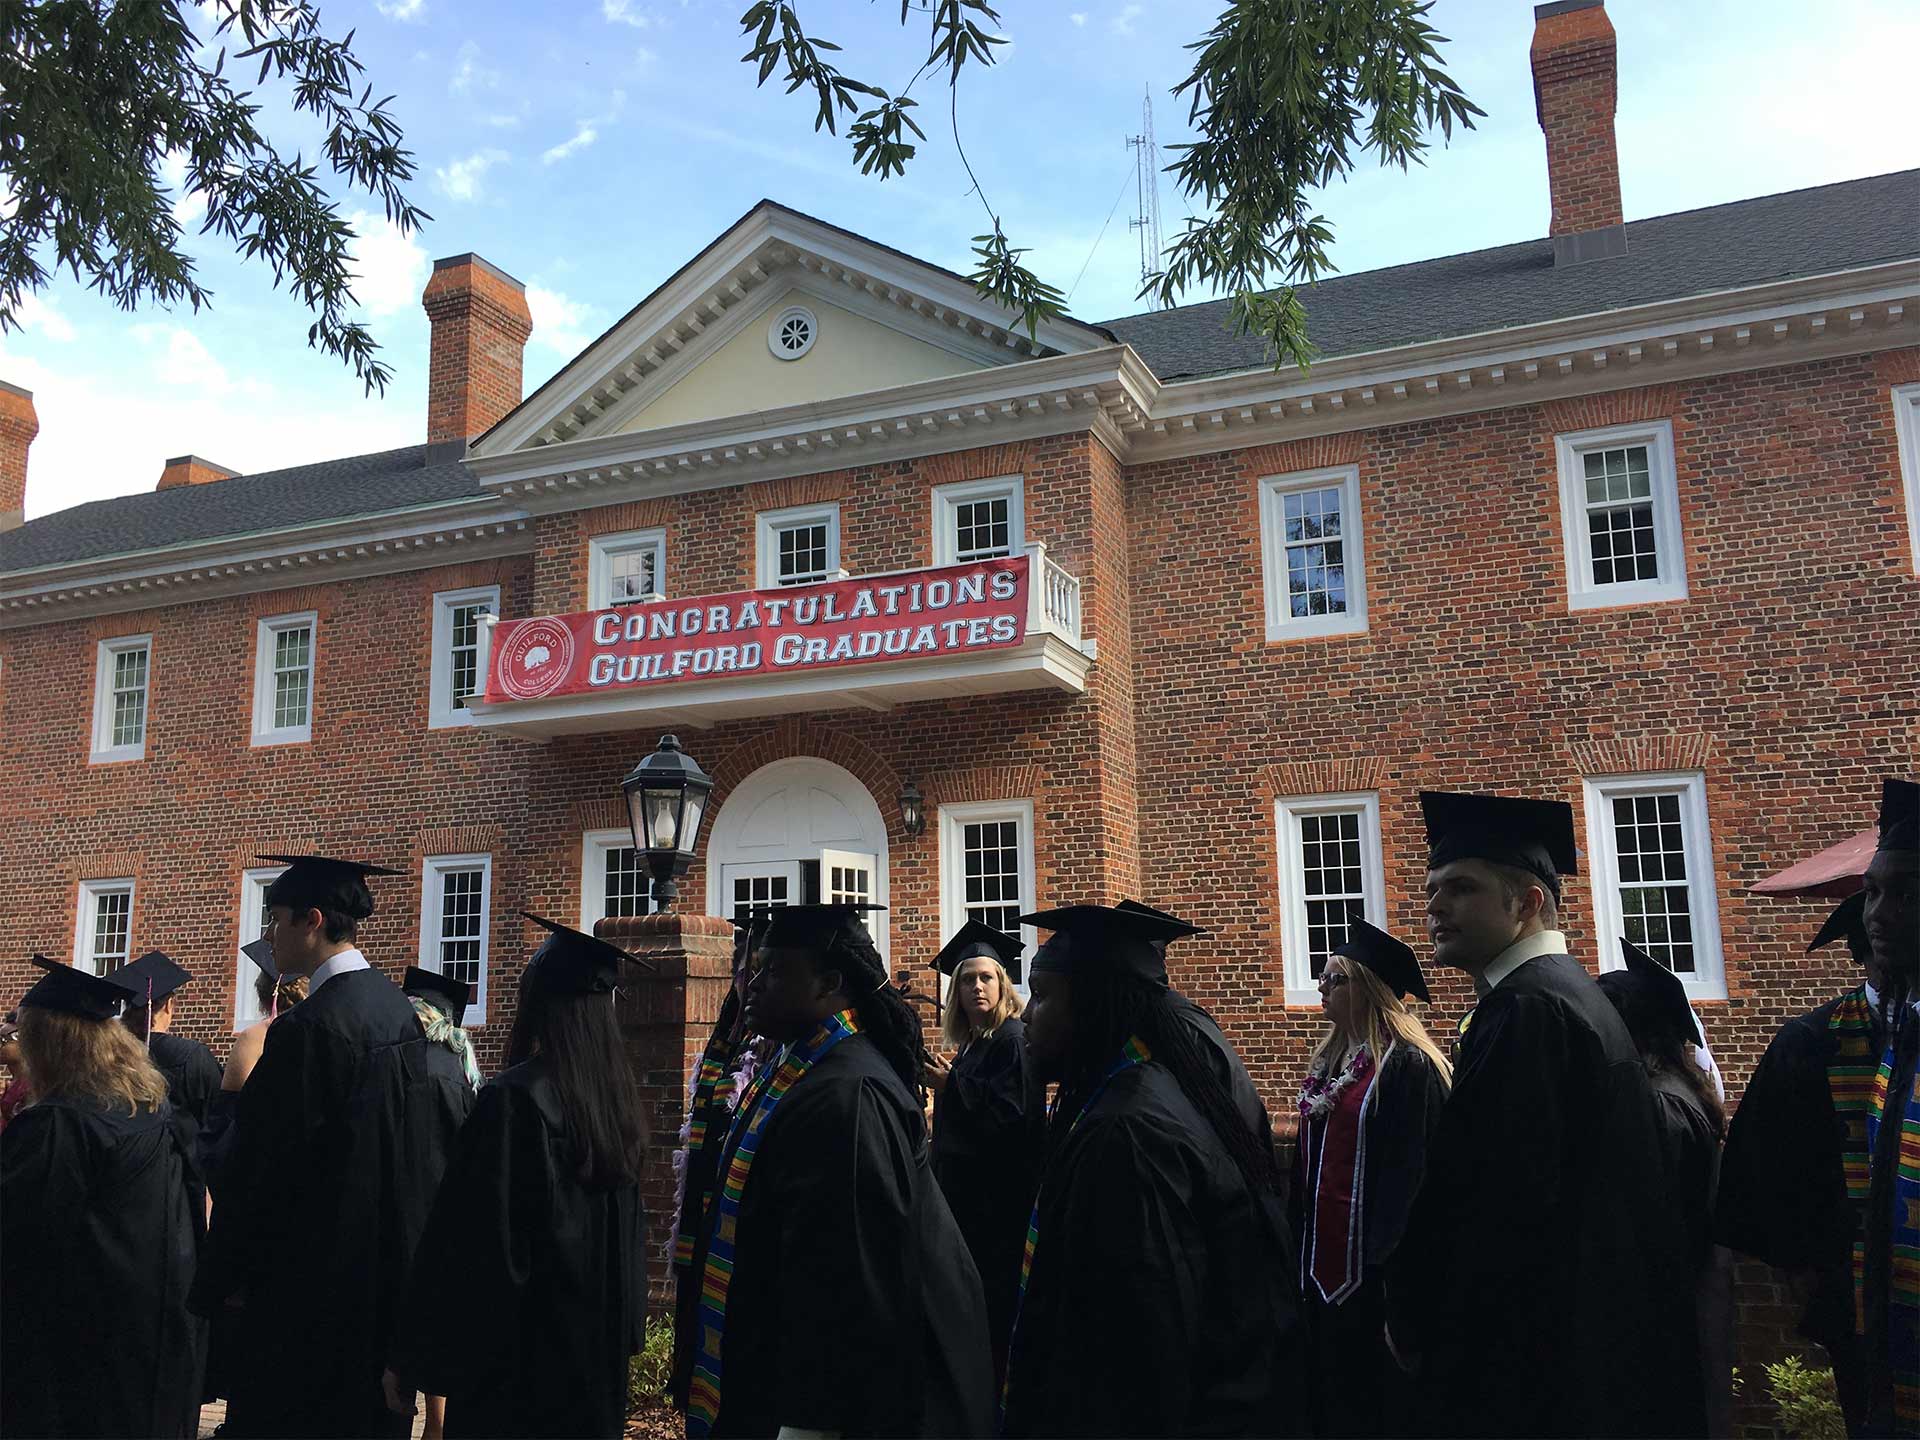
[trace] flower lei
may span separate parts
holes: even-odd
[[[1309,1074],[1302,1086],[1298,1101],[1299,1114],[1306,1120],[1318,1119],[1332,1111],[1338,1104],[1343,1093],[1371,1073],[1373,1066],[1372,1058],[1366,1045],[1362,1044],[1355,1049],[1339,1076],[1331,1078],[1325,1070],[1316,1069]]]

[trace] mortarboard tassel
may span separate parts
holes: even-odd
[[[150,1054],[151,1046],[153,1002],[152,993],[153,983],[150,975],[146,983],[146,1014],[145,1047]]]

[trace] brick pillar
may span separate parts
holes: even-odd
[[[28,450],[39,429],[37,414],[29,391],[0,380],[0,532],[17,528],[24,523],[24,499],[26,486]]]
[[[1536,28],[1530,50],[1537,116],[1546,140],[1551,201],[1550,231],[1557,265],[1625,253],[1626,244],[1614,123],[1617,85],[1617,39],[1601,0],[1556,0],[1535,6]]]
[[[521,403],[524,347],[531,333],[532,322],[522,283],[479,256],[470,253],[437,261],[422,298],[430,324],[428,445],[460,444],[488,429]]]
[[[671,913],[603,919],[595,925],[595,934],[654,963],[654,972],[628,974],[622,981],[619,1013],[628,1056],[640,1084],[650,1134],[642,1190],[648,1220],[650,1296],[660,1313],[671,1313],[672,1298],[669,1264],[677,1217],[673,1158],[684,1119],[689,1080],[731,985],[733,926],[721,917]]]

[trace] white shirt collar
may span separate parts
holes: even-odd
[[[358,948],[350,948],[334,955],[320,965],[310,979],[309,998],[318,992],[326,982],[337,975],[372,968]]]
[[[1487,964],[1482,973],[1481,995],[1488,994],[1524,962],[1543,956],[1567,954],[1568,950],[1565,934],[1557,930],[1544,930],[1516,941]]]
[[[1862,987],[1870,1009],[1878,1014],[1883,998],[1871,982],[1863,979]]]

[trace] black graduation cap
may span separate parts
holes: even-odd
[[[249,960],[270,980],[278,981],[279,975],[273,956],[271,938],[261,937],[241,947],[241,953]]]
[[[400,871],[367,863],[320,856],[262,855],[257,859],[289,867],[269,884],[265,897],[267,906],[284,905],[298,913],[311,909],[336,911],[358,921],[374,914],[374,900],[366,882],[366,877],[399,875]]]
[[[457,977],[418,966],[409,966],[404,974],[402,989],[405,994],[425,999],[446,1015],[457,1025],[462,1022],[473,988],[470,983]]]
[[[1561,877],[1578,873],[1572,806],[1564,802],[1524,798],[1422,791],[1420,797],[1429,846],[1429,869],[1435,869],[1461,859],[1478,859],[1525,870],[1541,879],[1558,900]]]
[[[46,972],[21,998],[20,1007],[34,1007],[74,1014],[97,1020],[116,1019],[128,997],[127,991],[110,980],[36,954],[31,957],[32,963]]]
[[[620,962],[625,961],[653,971],[653,963],[629,953],[601,939],[524,910],[520,914],[551,933],[528,961],[526,980],[552,994],[579,995],[611,992],[618,984]]]
[[[1170,938],[1179,939],[1210,935],[1210,930],[1191,923],[1169,913],[1130,899],[1122,899],[1114,909],[1141,915],[1165,922],[1170,926],[1178,928],[1178,933]]]
[[[843,902],[828,904],[809,904],[774,907],[768,912],[765,929],[759,940],[761,947],[831,951],[841,937],[874,943],[871,934],[862,917],[869,912],[884,911],[887,906],[872,902]],[[857,979],[876,989],[888,982],[885,970],[862,964],[853,971]]]
[[[994,958],[1008,970],[1011,979],[1017,984],[1020,979],[1019,957],[1024,948],[1024,941],[1017,936],[1009,935],[970,917],[934,958],[933,965],[941,974],[951,977],[965,960],[984,956]]]
[[[161,951],[155,950],[146,953],[115,971],[107,978],[124,989],[138,1005],[159,1004],[192,979],[191,974]]]
[[[1395,995],[1403,999],[1410,995],[1430,1004],[1431,998],[1415,953],[1411,948],[1388,933],[1356,917],[1349,922],[1347,939],[1332,951],[1333,955],[1352,960],[1364,966],[1384,982]]]
[[[1673,971],[1623,936],[1619,939],[1626,970],[1604,973],[1599,979],[1611,998],[1624,993],[1628,1005],[1621,1011],[1631,1030],[1647,1029],[1676,1035],[1695,1047],[1705,1043],[1681,981]]]
[[[1114,974],[1163,984],[1167,982],[1164,954],[1165,945],[1191,931],[1187,923],[1140,907],[1126,908],[1097,905],[1079,905],[1021,916],[1020,921],[1054,933],[1036,950],[1030,968],[1033,973]]]
[[[1920,784],[1909,780],[1884,778],[1878,822],[1879,836],[1876,848],[1881,851],[1920,851]]]
[[[1864,964],[1872,956],[1872,946],[1864,925],[1865,892],[1859,891],[1843,900],[1829,915],[1806,950],[1810,954],[1842,938],[1846,940],[1851,957],[1855,962]]]

